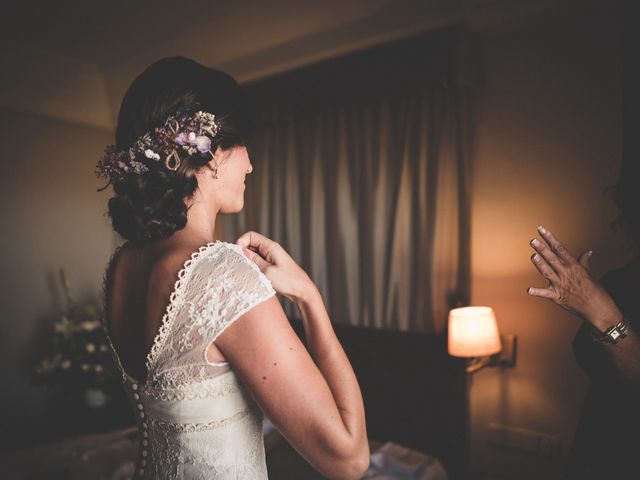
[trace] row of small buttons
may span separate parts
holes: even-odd
[[[140,399],[140,396],[137,392],[138,388],[138,384],[133,383],[131,387],[133,391],[133,397],[137,403],[137,408],[139,412],[140,422],[142,428],[141,431],[142,439],[140,443],[143,447],[140,453],[142,457],[139,463],[140,467],[138,473],[141,478],[144,474],[144,468],[147,462],[146,458],[148,454],[147,448],[148,444],[148,428],[147,423],[145,419],[144,407]]]

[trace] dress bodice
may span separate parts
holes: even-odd
[[[220,333],[244,313],[276,293],[270,282],[254,263],[244,256],[240,246],[218,241],[202,247],[192,255],[180,271],[158,333],[146,360],[147,377],[145,382],[139,382],[126,373],[110,340],[111,349],[126,391],[136,415],[140,440],[135,479],[267,479],[267,474],[262,429],[263,414],[245,387],[227,362],[210,362],[207,358],[207,349]],[[108,295],[116,250],[106,270],[104,279],[105,313],[108,307]]]

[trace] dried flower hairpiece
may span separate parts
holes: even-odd
[[[142,136],[128,149],[117,151],[114,145],[110,145],[106,148],[104,157],[97,163],[96,176],[109,178],[111,182],[130,174],[139,174],[149,171],[150,162],[163,162],[167,170],[176,171],[179,167],[182,161],[179,154],[180,149],[192,155],[198,152],[202,154],[210,153],[213,159],[211,148],[212,141],[219,131],[219,124],[215,119],[215,115],[207,112],[199,111],[194,113],[179,114],[168,117],[163,127],[156,128]]]

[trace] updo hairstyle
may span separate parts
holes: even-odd
[[[250,125],[246,100],[238,83],[226,73],[207,67],[185,57],[172,57],[163,59],[151,65],[135,79],[124,96],[119,113],[116,134],[116,148],[120,150],[130,148],[138,138],[157,127],[162,127],[169,116],[181,112],[205,111],[215,115],[219,129],[211,144],[211,151],[215,152],[218,146],[225,150],[238,145],[245,145],[249,132]],[[128,240],[137,243],[144,243],[171,236],[174,232],[185,227],[187,219],[187,207],[184,200],[191,198],[197,187],[196,172],[212,159],[209,153],[197,153],[190,155],[181,150],[181,164],[176,171],[168,170],[162,161],[152,163],[148,171],[141,174],[130,174],[119,180],[113,182],[114,196],[108,200],[108,213],[115,231]]]

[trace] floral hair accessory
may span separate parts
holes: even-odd
[[[199,112],[178,114],[168,117],[163,127],[159,127],[143,135],[128,149],[117,151],[114,145],[110,145],[106,148],[104,157],[97,163],[96,176],[108,178],[113,181],[130,174],[140,174],[148,171],[151,163],[162,162],[168,170],[177,171],[182,161],[178,151],[184,151],[191,155],[198,153],[203,154],[209,153],[213,157],[211,150],[212,141],[219,131],[219,124],[212,113],[197,111]]]

